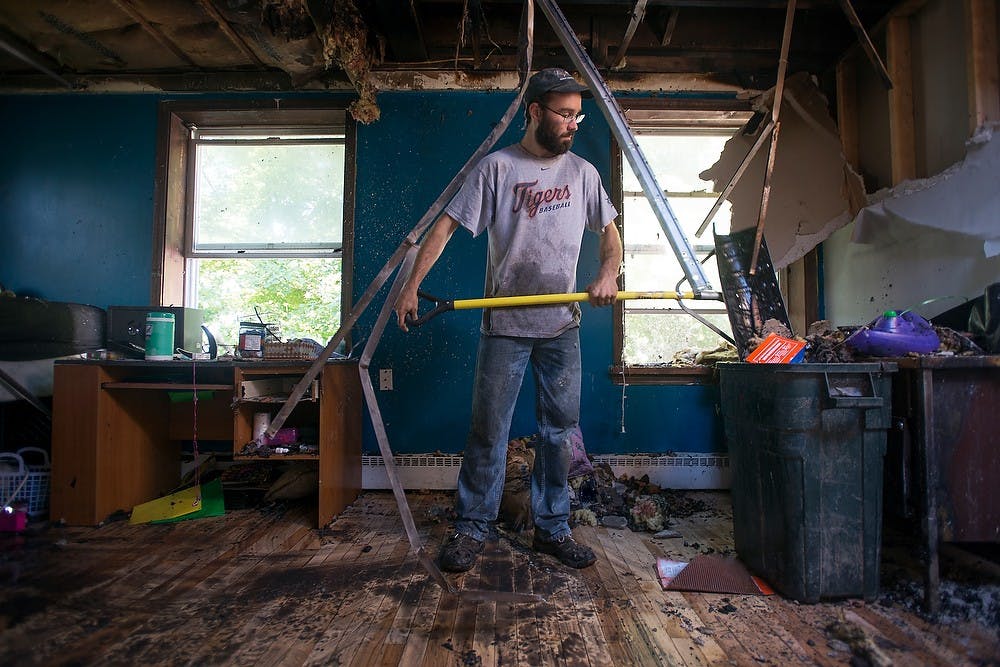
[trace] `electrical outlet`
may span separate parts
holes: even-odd
[[[392,368],[379,369],[379,386],[381,391],[391,391],[393,388],[393,383]]]

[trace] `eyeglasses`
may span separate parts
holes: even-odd
[[[560,112],[553,109],[540,102],[537,102],[541,107],[555,114],[563,119],[563,122],[567,124],[574,120],[576,124],[582,123],[586,116],[586,114],[582,113],[575,114],[567,112]]]

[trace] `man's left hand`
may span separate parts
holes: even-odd
[[[589,295],[589,302],[593,307],[614,305],[618,291],[617,279],[613,278],[602,278],[600,277],[589,285],[586,290]]]
[[[589,296],[589,303],[593,306],[606,306],[611,305],[616,301],[618,290],[618,284],[617,280],[622,266],[622,256],[623,252],[621,238],[614,222],[610,222],[603,229],[601,239],[600,253],[601,265],[596,278],[587,288]]]

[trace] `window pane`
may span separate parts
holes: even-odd
[[[637,140],[661,188],[668,193],[667,199],[678,220],[679,225],[700,261],[714,248],[711,225],[700,239],[694,235],[716,200],[712,181],[703,181],[698,175],[717,161],[725,143],[735,130],[713,132],[663,129],[660,134],[639,134]],[[724,342],[719,335],[680,309],[675,300],[642,300],[625,302],[623,362],[627,365],[650,365],[671,363],[678,352],[687,349],[710,350]],[[625,289],[632,291],[673,291],[685,274],[627,161],[623,159],[623,232],[625,247]],[[730,333],[730,325],[722,301],[684,301],[687,307],[700,313],[724,332]],[[726,200],[713,218],[718,233],[729,233],[730,203]],[[702,264],[705,276],[716,292],[721,289],[715,257]],[[685,281],[680,287],[681,291],[691,290]]]
[[[197,293],[193,296],[194,306],[205,310],[205,322],[220,344],[232,346],[237,342],[239,320],[256,309],[267,316],[267,322],[279,324],[282,339],[311,338],[324,345],[340,326],[341,282],[341,258],[308,258],[248,259],[207,259],[191,260],[191,273],[197,276]]]
[[[344,164],[345,152],[343,143],[314,145],[214,145],[196,143],[196,177],[194,211],[194,250],[248,247],[339,247],[342,241]]]
[[[645,196],[626,196],[624,203],[628,221],[626,242],[645,243],[661,240],[664,244],[668,243],[665,233],[654,213]],[[711,224],[700,238],[695,237],[696,231],[715,202],[715,198],[699,197],[668,197],[668,201],[683,231],[691,244],[713,246],[712,229]],[[728,233],[731,214],[731,205],[728,200],[723,202],[714,218],[715,227],[719,234]]]
[[[662,279],[664,262],[668,259],[676,262],[669,248],[664,248],[663,253],[649,254],[631,254],[626,259],[627,267],[625,279],[625,289],[631,291],[673,291],[681,274],[678,266],[677,276],[665,283]],[[647,300],[643,299],[625,302],[626,310],[657,308],[679,309],[675,300]],[[685,300],[685,307],[698,310],[724,310],[724,305],[721,301],[707,300]],[[713,258],[703,265],[706,277],[716,290],[720,289],[717,266]],[[690,286],[685,282],[681,287],[680,292],[690,291]]]
[[[633,314],[625,315],[625,339],[623,360],[626,365],[646,365],[670,363],[679,351],[690,349],[700,350],[711,350],[725,342],[721,337],[691,316],[684,314]],[[728,316],[724,314],[703,314],[705,318],[727,333],[730,329]]]
[[[701,179],[698,175],[717,161],[723,147],[732,134],[709,134],[704,132],[690,133],[662,135],[642,134],[636,137],[638,143],[661,188],[668,192],[712,191],[712,183]],[[623,170],[623,191],[637,191],[642,190],[630,166],[626,166]],[[628,165],[627,158],[622,163]]]

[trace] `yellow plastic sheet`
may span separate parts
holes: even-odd
[[[177,518],[198,511],[201,507],[201,498],[202,494],[200,484],[187,489],[135,506],[132,511],[129,523],[134,524],[147,523],[151,521]]]

